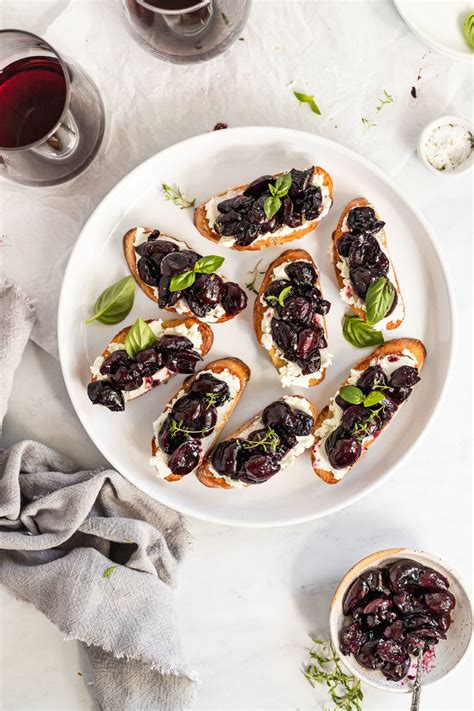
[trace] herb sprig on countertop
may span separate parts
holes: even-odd
[[[195,205],[196,199],[189,200],[185,198],[180,188],[178,186],[176,189],[167,184],[163,183],[162,188],[164,195],[166,201],[171,201],[181,209],[185,209],[193,207]]]
[[[300,92],[294,91],[293,93],[296,99],[301,103],[308,103],[310,107],[312,112],[318,115],[321,115],[321,112],[315,100],[314,95],[305,94]]]
[[[383,97],[379,100],[379,103],[376,108],[376,113],[380,112],[385,105],[390,104],[394,102],[394,99],[392,95],[390,95],[384,88],[384,93]]]
[[[256,294],[258,294],[258,290],[255,285],[259,275],[265,274],[266,270],[259,270],[259,267],[264,258],[261,258],[255,265],[253,269],[248,272],[250,277],[250,281],[245,284],[246,288]]]
[[[303,669],[304,676],[315,689],[317,684],[327,686],[327,691],[336,708],[345,711],[362,711],[363,694],[359,680],[343,671],[340,665],[340,660],[330,640],[313,639],[314,647],[309,651],[310,661]]]

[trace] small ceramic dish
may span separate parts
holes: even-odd
[[[449,176],[459,175],[468,172],[474,164],[474,151],[472,147],[469,156],[453,168],[447,169],[440,169],[433,166],[428,159],[428,155],[429,149],[427,144],[430,137],[436,129],[449,125],[460,126],[473,136],[473,128],[470,120],[455,116],[442,116],[431,121],[425,125],[420,134],[417,145],[418,156],[425,166],[433,173]]]
[[[335,592],[330,609],[329,624],[331,640],[343,663],[350,673],[365,683],[382,690],[399,693],[408,693],[413,691],[413,684],[416,674],[416,659],[414,659],[407,677],[399,682],[388,680],[379,670],[369,670],[361,666],[352,655],[345,656],[340,652],[339,639],[339,631],[344,625],[345,617],[342,610],[343,599],[348,588],[361,573],[371,568],[380,566],[402,558],[410,558],[438,571],[448,579],[450,592],[456,597],[456,606],[452,614],[452,624],[447,633],[447,639],[439,642],[434,648],[434,652],[426,652],[424,659],[422,685],[426,686],[440,680],[453,670],[459,663],[468,649],[472,633],[472,612],[470,600],[465,589],[456,574],[437,558],[428,554],[404,548],[395,548],[374,553],[358,562],[344,577]]]

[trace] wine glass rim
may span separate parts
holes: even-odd
[[[69,107],[70,99],[70,79],[67,65],[61,56],[50,43],[40,36],[28,31],[12,28],[0,29],[0,36],[8,33],[27,36],[39,41],[44,45],[46,49],[50,50],[60,64],[66,84],[66,92],[63,110],[58,120],[52,129],[41,138],[31,143],[16,147],[5,147],[0,144],[0,150],[4,152],[18,152],[33,148],[42,144],[54,135],[66,116]]]
[[[146,0],[137,0],[138,3],[147,9],[160,14],[175,15],[185,14],[199,10],[205,6],[210,4],[210,0],[197,0],[193,6],[180,9],[166,9],[157,7],[152,5]]]

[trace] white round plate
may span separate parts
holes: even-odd
[[[113,466],[143,491],[176,509],[199,518],[242,526],[268,526],[295,523],[317,518],[347,506],[379,485],[405,458],[432,418],[445,386],[453,345],[453,313],[451,292],[443,262],[427,224],[379,169],[344,147],[314,135],[282,128],[253,127],[229,129],[198,136],[173,146],[147,160],[116,185],[91,216],[75,246],[64,277],[59,308],[59,349],[65,382],[77,414],[93,441]],[[285,247],[245,253],[222,248],[201,236],[194,226],[192,210],[183,210],[164,200],[160,185],[164,182],[179,186],[186,196],[196,197],[197,204],[230,186],[245,183],[261,174],[318,164],[330,172],[334,181],[334,206],[315,232],[287,246],[309,250],[320,267],[323,292],[332,305],[328,321],[330,350],[336,355],[322,385],[308,390],[292,389],[309,397],[320,411],[353,365],[369,352],[351,347],[342,337],[341,320],[345,310],[340,299],[329,253],[331,235],[343,207],[350,199],[363,195],[373,202],[387,225],[389,243],[407,309],[405,323],[390,337],[417,337],[425,343],[428,352],[422,379],[415,392],[363,461],[337,486],[326,485],[313,474],[308,451],[290,468],[263,485],[239,490],[206,489],[193,475],[173,484],[159,480],[149,462],[152,424],[184,379],[180,375],[129,404],[123,414],[90,404],[86,392],[90,365],[119,330],[141,316],[146,319],[159,314],[157,306],[137,287],[134,308],[125,321],[116,326],[83,323],[101,290],[129,272],[122,253],[122,237],[128,229],[138,225],[155,227],[186,242],[202,254],[220,254],[226,258],[222,271],[243,286],[249,279],[249,272],[261,258],[260,268],[269,264]],[[250,382],[223,434],[230,433],[267,404],[292,390],[282,390],[276,373],[265,351],[257,345],[252,324],[253,294],[249,293],[249,307],[235,319],[214,327],[215,343],[206,361],[229,355],[241,357],[252,369]]]
[[[412,693],[416,674],[416,659],[412,660],[411,668],[406,678],[400,682],[389,680],[378,670],[369,670],[361,666],[352,655],[345,656],[340,654],[339,639],[339,632],[350,620],[344,616],[342,609],[345,594],[354,580],[362,573],[370,568],[382,566],[399,559],[408,558],[435,569],[448,579],[450,592],[456,597],[456,605],[452,613],[452,624],[448,631],[446,640],[442,640],[429,652],[425,654],[423,662],[423,687],[439,681],[452,671],[460,662],[469,648],[473,628],[471,604],[467,593],[457,574],[439,559],[427,553],[404,548],[397,548],[380,551],[367,556],[352,567],[344,577],[335,592],[331,604],[329,620],[330,635],[334,646],[341,656],[344,666],[364,683],[382,690],[398,693]]]
[[[471,0],[394,0],[395,6],[410,29],[425,43],[433,49],[449,56],[454,59],[459,59],[470,61],[474,61],[474,52],[469,46],[464,38],[463,29],[464,20],[469,13],[473,11],[473,6]]]

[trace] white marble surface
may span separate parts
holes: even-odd
[[[329,598],[340,578],[353,563],[371,551],[399,545],[422,549],[439,556],[469,579],[471,552],[470,390],[467,386],[472,363],[470,320],[471,302],[472,179],[468,176],[453,178],[428,174],[413,154],[413,136],[424,112],[420,114],[390,128],[390,150],[385,155],[379,138],[362,138],[358,148],[391,173],[430,221],[437,234],[453,277],[458,313],[458,345],[448,393],[444,405],[422,443],[387,485],[347,510],[308,525],[266,530],[241,530],[188,520],[195,542],[183,566],[177,596],[182,632],[188,655],[203,680],[195,707],[199,710],[310,710],[323,708],[322,698],[307,683],[300,672],[310,632],[326,633]],[[64,643],[60,633],[39,613],[0,590],[2,708],[8,711],[57,709],[79,711],[92,708],[75,643]],[[57,360],[31,342],[16,377],[3,432],[4,446],[26,437],[36,438],[70,455],[86,467],[104,462],[77,421],[65,390]],[[472,93],[468,71],[446,59],[438,59],[429,81],[440,112],[468,115]],[[2,1],[2,27],[17,26],[44,34],[68,0]],[[425,711],[467,709],[472,707],[469,659],[448,678],[423,692],[422,707]],[[388,1],[358,3],[365,13],[384,16],[388,37],[421,59],[427,50],[410,35]],[[238,107],[223,99],[213,117],[237,125],[272,122],[257,99]],[[192,127],[184,126],[139,150],[139,160],[168,142],[209,128],[209,112],[204,109],[193,117]],[[364,709],[407,709],[408,698],[365,689]],[[34,235],[9,234],[14,217],[10,201],[0,227],[9,250],[19,251],[18,239],[32,240]],[[259,17],[254,14],[244,37],[255,47],[276,44],[273,34],[257,31]],[[54,193],[77,230],[85,216],[70,214],[69,206],[74,194],[74,183]],[[296,76],[312,80],[311,56],[298,63],[296,51],[285,56]],[[38,192],[1,183],[2,197],[37,201]],[[56,223],[58,213],[46,211],[29,226],[44,232]],[[312,130],[312,116],[302,118],[278,116],[280,124]],[[409,92],[411,85],[396,85],[396,76],[408,76],[402,51],[397,69],[389,69],[397,90]],[[326,22],[323,3],[294,3],[298,13],[322,7],[321,22]],[[376,93],[380,86],[370,65],[362,81]],[[347,33],[338,33],[339,41],[359,43]],[[225,68],[225,57],[214,64],[216,75]],[[264,4],[279,12],[280,3],[256,3],[256,11]],[[27,261],[22,276],[27,284],[31,267]],[[454,93],[446,78],[454,76],[458,83]],[[320,133],[335,138],[327,122]],[[91,208],[104,192],[100,190],[91,197]],[[137,161],[137,156],[119,169],[130,169]],[[339,77],[338,94],[342,96],[344,77]],[[108,141],[117,141],[117,126]],[[202,89],[209,87],[205,69]],[[346,90],[358,93],[362,90],[352,86]],[[293,16],[286,3],[287,20]],[[121,174],[117,172],[109,187]]]

